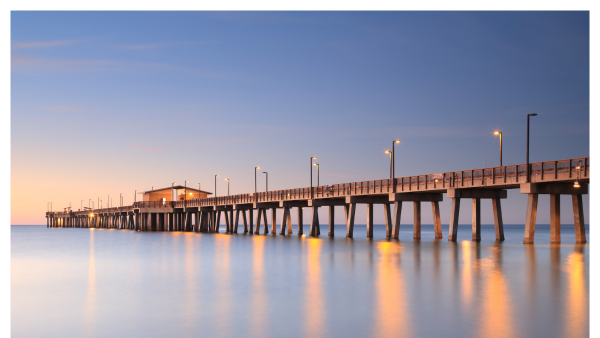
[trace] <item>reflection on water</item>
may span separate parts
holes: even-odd
[[[398,337],[401,331],[403,337],[413,337],[412,318],[405,288],[406,288],[400,263],[400,257],[402,248],[396,243],[390,242],[378,242],[377,249],[380,255],[377,265],[376,290],[376,299],[374,312],[375,316],[374,321],[375,327],[373,337]]]
[[[566,315],[564,319],[565,323],[564,337],[583,337],[589,334],[587,327],[589,321],[587,287],[587,283],[586,272],[587,268],[584,262],[583,245],[576,245],[575,250],[568,257],[565,266],[565,270],[568,282],[566,297]]]
[[[94,250],[94,230],[92,227],[89,234],[90,239],[89,254],[89,261],[88,284],[87,297],[84,309],[84,329],[87,335],[91,335],[93,328],[93,320],[95,315],[96,297],[96,278]]]
[[[181,232],[151,233],[97,229],[72,229],[13,226],[11,248],[11,316],[13,337],[119,337],[123,336],[176,337],[398,337],[587,337],[589,321],[589,245],[557,244],[522,245],[522,228],[510,235],[510,226],[503,243],[461,241],[457,243],[435,240],[377,240],[355,239],[185,233]],[[375,227],[375,238],[385,236],[385,229]],[[488,235],[482,229],[482,238],[496,238],[492,226]],[[536,231],[544,235],[542,226]]]
[[[514,316],[509,286],[504,275],[501,257],[502,251],[500,247],[488,247],[489,256],[480,260],[480,267],[483,277],[480,307],[478,314],[479,327],[475,336],[484,337],[516,337],[520,336],[515,329]]]
[[[326,315],[324,307],[324,300],[322,288],[320,256],[322,241],[314,238],[308,238],[305,240],[307,248],[306,284],[305,291],[304,317],[306,322],[304,337],[320,337],[324,335],[324,324]]]

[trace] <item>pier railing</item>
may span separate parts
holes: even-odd
[[[385,194],[394,192],[442,192],[451,188],[488,187],[495,187],[499,189],[513,188],[527,181],[527,164],[515,165],[422,175],[403,177],[392,179],[385,179],[337,184],[313,187],[313,198],[331,198],[358,195]],[[131,211],[135,208],[175,208],[198,207],[265,202],[273,202],[291,200],[306,200],[311,198],[311,187],[279,190],[265,192],[214,197],[181,201],[145,201],[135,202],[132,206],[81,211],[70,213],[80,215],[91,213],[107,213]],[[530,182],[535,183],[544,182],[585,180],[589,179],[590,157],[563,160],[532,163],[530,165]],[[68,215],[63,212],[49,212],[48,215]]]

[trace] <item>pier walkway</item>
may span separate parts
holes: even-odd
[[[367,237],[373,237],[373,204],[382,204],[384,208],[387,238],[399,239],[400,221],[403,202],[412,202],[414,214],[413,225],[413,238],[421,239],[421,202],[431,202],[436,238],[442,238],[442,232],[439,202],[443,200],[443,194],[452,199],[448,240],[456,242],[460,204],[461,199],[470,199],[472,206],[472,241],[480,241],[481,199],[489,199],[492,203],[497,240],[504,240],[501,200],[507,198],[507,189],[517,189],[528,196],[524,238],[523,243],[533,243],[539,194],[550,194],[551,232],[551,243],[560,243],[560,195],[572,195],[576,243],[586,243],[582,202],[582,194],[588,194],[590,159],[586,157],[529,164],[531,178],[527,181],[527,168],[525,164],[386,179],[303,188],[281,190],[179,201],[151,201],[135,202],[132,206],[68,212],[47,212],[47,227],[72,227],[128,229],[142,231],[174,231],[219,232],[222,215],[224,219],[226,233],[238,233],[238,226],[241,218],[244,233],[259,234],[262,226],[264,234],[268,234],[267,211],[272,213],[270,233],[277,234],[276,209],[284,209],[279,229],[279,235],[293,235],[291,216],[293,207],[297,209],[297,235],[303,235],[303,208],[312,208],[309,236],[320,236],[319,207],[329,207],[328,236],[334,236],[334,213],[336,205],[343,207],[346,223],[346,237],[353,237],[356,204],[365,204],[367,209]]]

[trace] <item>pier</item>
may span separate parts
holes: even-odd
[[[243,233],[256,234],[267,234],[292,235],[292,209],[296,208],[298,219],[296,233],[303,236],[303,208],[312,208],[309,236],[321,236],[318,208],[327,207],[329,211],[328,224],[328,236],[334,236],[334,214],[336,206],[343,207],[346,224],[346,237],[354,238],[354,221],[357,204],[366,205],[367,215],[367,237],[373,238],[373,204],[383,204],[387,238],[398,239],[403,202],[412,202],[414,214],[413,223],[413,239],[421,239],[421,212],[422,202],[430,202],[433,214],[435,238],[443,238],[439,202],[443,200],[443,194],[452,201],[449,218],[448,241],[457,241],[460,199],[469,199],[472,205],[472,241],[480,241],[481,200],[490,200],[494,218],[496,241],[504,241],[501,200],[507,199],[507,189],[520,189],[520,194],[528,194],[523,243],[527,244],[534,243],[538,198],[540,194],[550,194],[551,232],[551,243],[560,243],[560,195],[572,195],[576,243],[586,243],[582,201],[582,195],[588,193],[590,157],[533,163],[524,164],[377,180],[244,194],[177,201],[140,201],[128,206],[65,212],[46,212],[47,227],[69,227],[123,229],[142,231],[181,231],[218,233],[224,218],[225,233],[234,234],[239,233],[238,226],[243,223]],[[278,232],[276,209],[284,209]],[[273,216],[270,228],[267,222],[267,211]]]

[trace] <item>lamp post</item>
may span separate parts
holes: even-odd
[[[502,166],[502,132],[496,131],[495,130],[494,135],[499,135],[500,149],[500,166]]]
[[[135,190],[134,197],[134,204],[136,202],[137,190]]]
[[[533,113],[535,114],[527,114],[527,139],[526,148],[527,146],[526,152],[526,156],[527,174],[527,178],[526,182],[529,183],[530,181],[530,175],[529,156],[529,133],[530,127],[529,129],[530,123],[530,116],[537,116],[537,114]]]
[[[228,191],[227,189],[228,193],[227,195],[229,196],[230,195],[229,190],[229,184],[230,180],[227,178],[224,179],[228,182]]]
[[[196,183],[198,184],[198,191],[199,189],[198,196],[198,201],[200,198],[200,189],[201,191],[200,187],[201,189],[201,184],[200,183]]]
[[[217,197],[217,186],[216,182],[217,182],[216,178],[221,176],[217,174],[216,176],[215,174],[215,197]],[[215,202],[216,204],[216,199]]]
[[[123,205],[123,197],[121,192],[120,194],[120,207],[124,206]]]
[[[392,172],[393,188],[393,192],[397,191],[396,190],[395,173],[395,144],[399,144],[402,142],[399,140],[394,140],[392,144]]]
[[[255,168],[255,196],[257,192],[257,169],[259,169],[262,167],[258,166],[256,167]]]
[[[100,200],[98,196],[98,203],[100,209],[101,207]]]
[[[394,178],[391,176],[393,175],[392,170],[392,152],[388,150],[387,151],[386,149],[385,154],[389,154],[389,163],[390,169],[389,167],[390,173],[390,179]]]
[[[310,194],[312,200],[314,196],[313,191],[312,181],[313,165],[313,160],[318,158],[316,157],[311,157],[310,160],[310,187],[311,185]]]
[[[187,182],[189,182],[187,179],[184,183],[184,200],[188,199],[187,198]]]
[[[174,185],[178,183],[176,182],[172,182],[172,200],[175,201],[177,200],[177,196],[178,195],[174,194]],[[173,196],[174,195],[176,196]]]
[[[266,192],[268,192],[268,172],[262,172],[266,174]]]
[[[574,183],[574,187],[576,188],[580,188],[579,180],[580,178],[581,165],[581,161],[578,161],[578,165],[576,166],[577,174],[577,179]]]

